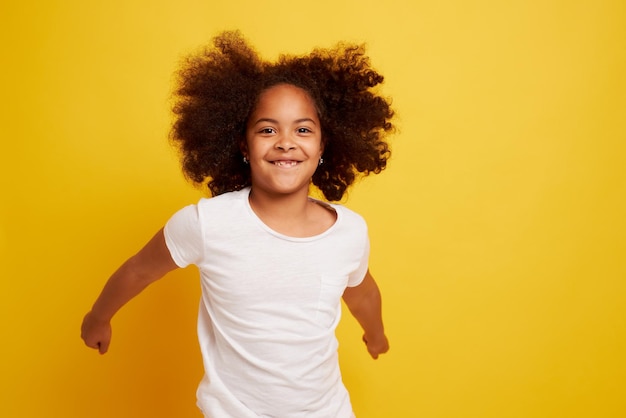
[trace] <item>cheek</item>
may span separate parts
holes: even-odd
[[[304,151],[309,158],[316,158],[320,157],[323,153],[323,148],[319,146],[311,144],[304,149]]]
[[[254,138],[252,138],[247,140],[245,146],[247,151],[249,155],[261,155],[265,153],[264,149],[266,148],[262,142],[263,141],[254,140]]]

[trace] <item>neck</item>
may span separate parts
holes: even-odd
[[[251,208],[262,221],[264,223],[272,229],[285,235],[296,237],[304,237],[316,235],[328,227],[319,225],[319,220],[316,220],[312,206],[316,206],[308,199],[308,190],[304,189],[304,193],[300,193],[283,195],[266,194],[252,188],[249,199]]]
[[[249,202],[252,209],[265,225],[278,232],[288,236],[297,237],[309,237],[318,235],[329,229],[336,221],[337,215],[334,209],[315,203],[308,198],[308,188],[300,192],[286,195],[274,194],[268,194],[252,188],[249,197]]]
[[[290,219],[297,219],[303,217],[306,213],[309,202],[308,195],[308,190],[304,189],[300,192],[291,194],[269,194],[252,188],[249,197],[249,201],[252,208],[257,214],[263,218]]]

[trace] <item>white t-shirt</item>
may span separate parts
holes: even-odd
[[[175,214],[165,226],[166,243],[177,266],[197,265],[201,274],[202,296],[199,312],[198,335],[206,373],[198,389],[198,405],[206,417],[221,418],[273,417],[278,418],[348,418],[353,416],[348,394],[342,382],[338,364],[335,330],[341,314],[341,297],[346,286],[357,286],[366,275],[369,246],[366,223],[359,215],[342,206],[333,204],[327,205],[336,211],[337,218],[333,226],[320,235],[304,238],[289,237],[273,231],[259,219],[250,207],[248,198],[250,189],[223,194],[184,208]]]

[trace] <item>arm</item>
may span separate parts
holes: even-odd
[[[110,322],[115,313],[129,301],[149,285],[178,267],[173,261],[165,242],[162,228],[138,253],[129,259],[110,277],[89,313],[84,317],[81,329],[81,337],[87,346],[98,350],[102,354],[107,352],[111,338],[111,327]]]
[[[378,287],[376,283],[368,270],[364,279],[358,286],[346,288],[343,295],[343,299],[352,314],[360,324],[364,331],[363,339],[371,356],[376,360],[379,355],[388,351],[389,347],[388,341],[384,331],[381,307],[381,295]]]

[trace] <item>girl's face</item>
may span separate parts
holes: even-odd
[[[321,126],[313,100],[304,90],[289,84],[281,84],[269,88],[260,94],[258,103],[249,120],[246,131],[246,142],[243,152],[250,165],[252,186],[255,191],[281,195],[300,193],[307,195],[310,181],[319,163],[323,151]]]

